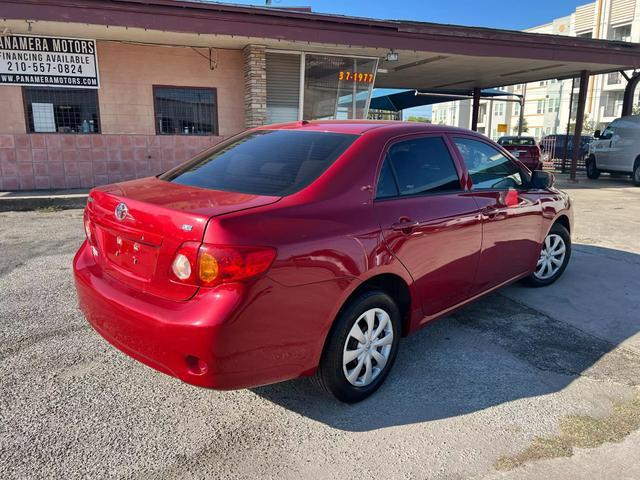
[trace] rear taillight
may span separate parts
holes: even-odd
[[[197,242],[184,242],[177,252],[172,263],[170,275],[173,280],[182,283],[194,285],[198,284],[197,276],[195,275],[200,244]]]
[[[185,242],[177,252],[171,267],[171,276],[173,280],[182,283],[210,287],[225,283],[243,281],[257,276],[263,273],[271,266],[276,254],[275,249],[267,247],[228,246],[205,244],[199,244],[195,242]]]

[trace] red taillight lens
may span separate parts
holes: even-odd
[[[275,249],[268,247],[226,246],[205,244],[199,245],[194,242],[185,242],[178,251],[172,265],[171,275],[174,281],[210,287],[225,283],[243,281],[264,273],[271,265],[276,255]]]
[[[198,271],[201,285],[206,286],[211,286],[226,282],[234,282],[248,279],[261,274],[269,268],[275,258],[276,252],[272,247],[220,246],[203,244],[200,248]]]

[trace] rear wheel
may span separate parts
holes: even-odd
[[[542,244],[541,251],[536,267],[535,271],[526,279],[528,284],[535,287],[545,286],[555,282],[563,273],[569,261],[571,253],[571,239],[569,233],[565,227],[557,223],[552,226],[552,227]]]
[[[640,158],[638,158],[635,163],[634,168],[632,175],[632,180],[634,185],[636,186],[640,186]]]
[[[376,391],[384,381],[394,363],[397,352],[401,330],[400,313],[393,299],[382,291],[372,291],[363,294],[350,303],[339,316],[329,335],[315,379],[320,386],[339,400],[348,403],[358,402],[366,398]]]
[[[598,179],[600,175],[600,171],[597,167],[595,158],[593,155],[587,159],[586,163],[586,167],[587,177],[590,179]]]

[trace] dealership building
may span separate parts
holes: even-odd
[[[159,0],[0,0],[0,190],[82,188],[156,174],[172,167],[208,147],[247,128],[269,123],[321,119],[366,119],[373,86],[477,94],[483,88],[555,78],[570,78],[578,75],[627,71],[640,67],[640,47],[633,45],[589,39],[413,22],[388,21],[317,14],[308,10],[227,5],[208,2]]]

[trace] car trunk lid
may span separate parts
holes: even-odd
[[[520,145],[512,145],[503,147],[512,153],[515,157],[520,159],[523,158],[533,158],[539,156],[539,148],[534,145],[530,146]]]
[[[191,241],[201,242],[208,220],[212,217],[276,202],[280,198],[201,189],[162,181],[155,178],[149,178],[92,189],[87,209],[88,218],[93,224],[98,261],[105,272],[114,278],[138,290],[173,300],[186,300],[195,294],[199,287],[174,282],[170,279],[169,272],[177,251],[184,242]]]

